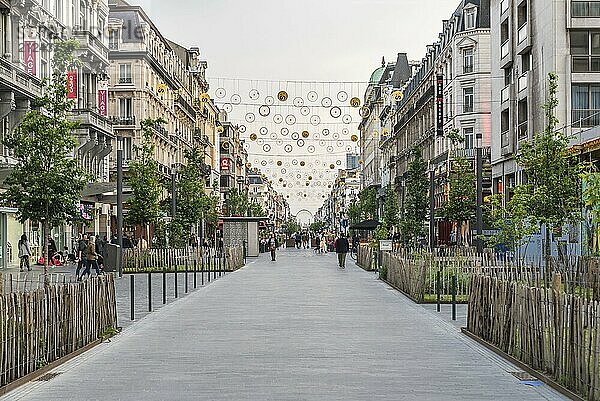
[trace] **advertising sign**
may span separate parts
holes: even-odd
[[[98,92],[98,112],[100,115],[105,117],[108,116],[108,90],[106,82],[102,82],[104,83],[101,83]]]
[[[67,74],[67,98],[70,99],[77,99],[78,85],[78,79],[77,70],[72,70],[74,71],[69,71]]]
[[[438,74],[436,78],[436,108],[437,106],[436,113],[437,119],[436,130],[437,136],[443,136],[444,134],[443,127],[444,121],[444,96],[443,92],[444,82],[444,77],[442,74]]]
[[[225,171],[229,171],[230,167],[230,163],[231,163],[230,159],[226,158],[222,158],[224,159],[221,159],[221,170]]]
[[[25,69],[27,73],[32,75],[37,76],[37,41],[27,40],[24,43],[24,55]]]

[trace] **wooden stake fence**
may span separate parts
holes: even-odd
[[[571,390],[592,401],[600,399],[600,354],[600,305],[598,301],[566,293],[560,289],[531,287],[521,283],[501,280],[494,277],[474,275],[468,311],[468,331],[485,340],[533,368],[544,373]]]
[[[3,386],[32,372],[95,341],[110,329],[115,329],[117,322],[114,280],[112,274],[104,277],[93,278],[80,283],[55,284],[34,291],[18,293],[14,292],[0,296],[0,386]]]

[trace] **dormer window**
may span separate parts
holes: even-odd
[[[476,26],[477,7],[473,7],[468,9],[464,11],[465,27],[466,30],[474,29]]]

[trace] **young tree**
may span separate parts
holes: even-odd
[[[378,219],[377,202],[377,193],[376,189],[371,187],[363,190],[359,195],[359,204],[361,212],[361,219]]]
[[[384,223],[389,232],[392,232],[399,224],[399,208],[397,194],[390,183],[386,188],[384,207],[383,216]]]
[[[204,164],[204,154],[200,148],[197,147],[184,151],[186,163],[179,172],[179,179],[176,185],[176,189],[177,211],[171,223],[171,244],[174,246],[185,246],[192,233],[193,228],[199,224],[206,210],[207,196],[204,192],[204,180],[198,178],[202,176],[202,168]]]
[[[153,129],[156,125],[165,123],[164,119],[161,118],[157,119],[147,119],[141,122],[142,134],[143,138],[141,144],[134,146],[134,152],[135,156],[133,160],[129,161],[129,173],[127,181],[132,191],[131,197],[127,203],[127,212],[126,219],[129,224],[137,225],[141,226],[143,237],[150,243],[146,226],[157,222],[161,214],[160,201],[163,190],[160,179],[158,169],[158,164],[155,158],[155,145],[153,141]]]
[[[227,208],[227,212],[228,216],[246,216],[248,212],[250,204],[248,197],[244,192],[240,192],[237,188],[231,188],[228,192]]]
[[[429,206],[429,201],[428,197],[429,183],[427,175],[427,164],[422,156],[422,150],[419,146],[412,150],[412,159],[408,166],[407,173],[405,201],[403,218],[401,222],[401,230],[406,241],[415,241],[423,234],[425,220],[426,222]]]
[[[298,224],[296,219],[292,217],[285,222],[285,234],[289,237],[300,231],[301,229],[300,225]]]
[[[458,145],[464,141],[464,137],[460,136],[457,130],[453,130],[447,135],[452,144],[452,150],[454,154],[451,160],[451,165],[448,180],[448,198],[441,210],[440,214],[445,220],[457,223],[458,232],[457,235],[457,243],[461,244],[465,240],[461,234],[465,224],[473,220],[476,215],[476,175],[473,168],[472,162],[463,156],[457,156],[455,152],[458,148]]]
[[[347,213],[351,225],[353,225],[357,224],[361,222],[362,214],[361,208],[360,207],[360,203],[355,200],[349,205]]]
[[[569,152],[569,136],[557,128],[558,120],[555,115],[555,111],[558,105],[557,93],[558,85],[558,76],[551,72],[548,77],[548,98],[543,107],[546,116],[547,124],[543,132],[536,134],[531,142],[526,142],[520,145],[520,152],[517,157],[517,161],[523,169],[526,182],[519,186],[519,190],[528,195],[522,200],[523,206],[531,215],[535,224],[546,227],[545,234],[544,253],[547,264],[551,254],[551,230],[560,230],[564,224],[576,222],[581,219],[582,202],[581,193],[581,174],[587,169],[587,165],[577,161],[576,157]]]
[[[28,220],[34,223],[42,223],[44,270],[47,284],[48,260],[48,233],[50,228],[74,221],[80,215],[78,206],[81,194],[89,178],[73,156],[76,143],[73,133],[79,124],[69,120],[68,116],[74,105],[73,101],[67,99],[67,72],[75,67],[77,63],[72,55],[78,44],[76,41],[56,41],[54,49],[51,78],[44,80],[44,95],[34,100],[30,111],[16,129],[5,137],[4,144],[13,151],[16,164],[5,182],[7,189],[3,196],[4,201],[18,208],[17,218],[23,223]]]
[[[263,207],[259,203],[255,202],[251,202],[249,206],[249,211],[251,216],[254,217],[264,217],[265,213]]]

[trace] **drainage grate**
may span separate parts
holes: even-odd
[[[519,380],[522,381],[535,381],[539,380],[537,378],[532,376],[526,372],[522,371],[517,371],[519,372],[509,372]]]
[[[47,382],[56,377],[60,375],[63,372],[49,372],[51,373],[47,373],[41,376],[36,380],[34,381]]]

